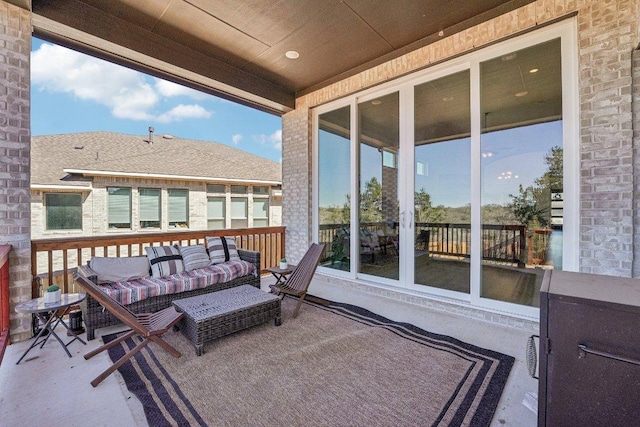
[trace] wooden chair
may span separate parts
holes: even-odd
[[[270,285],[271,292],[281,296],[290,295],[295,296],[299,298],[293,317],[297,317],[301,305],[317,267],[325,245],[321,244],[313,243],[304,255],[302,259],[289,276],[284,282],[278,285]]]
[[[178,322],[184,314],[176,311],[173,306],[164,309],[154,313],[135,314],[100,290],[97,285],[83,277],[76,275],[75,280],[80,286],[106,309],[132,329],[128,333],[84,355],[86,360],[110,348],[131,337],[138,335],[144,340],[137,345],[91,382],[91,386],[95,387],[118,368],[151,342],[154,342],[175,357],[182,356],[177,350],[163,340],[161,336]]]

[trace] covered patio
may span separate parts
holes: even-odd
[[[527,338],[539,329],[539,286],[519,300],[487,293],[485,273],[492,268],[520,272],[539,267],[640,278],[637,180],[640,170],[636,147],[640,125],[640,1],[594,1],[530,0],[454,2],[283,1],[266,6],[259,2],[236,3],[171,0],[157,2],[74,0],[0,0],[0,27],[5,41],[0,56],[5,90],[0,92],[1,125],[0,152],[0,244],[11,245],[2,330],[12,338],[0,368],[3,411],[2,419],[25,425],[43,416],[34,406],[52,388],[71,389],[68,401],[51,403],[60,422],[91,419],[98,393],[123,411],[122,424],[144,424],[139,411],[113,375],[102,390],[90,390],[89,375],[76,373],[93,365],[76,356],[65,361],[54,347],[43,349],[38,359],[19,365],[13,364],[31,336],[31,317],[15,313],[15,305],[34,296],[30,225],[30,53],[31,35],[282,117],[283,221],[286,230],[284,254],[291,263],[300,259],[312,241],[333,244],[336,236],[322,236],[326,224],[339,224],[350,237],[332,249],[317,272],[309,292],[325,299],[359,305],[378,314],[512,355],[517,359],[491,425],[535,425],[535,415],[522,404],[525,394],[535,390],[538,383],[527,375],[524,350]],[[386,272],[360,252],[368,221],[385,227],[370,250],[379,256],[381,239],[393,260]],[[524,241],[535,233],[561,237],[553,247],[562,256],[547,264],[531,257]],[[464,280],[437,281],[435,260],[462,264]],[[527,181],[511,165],[526,166],[538,165]],[[57,375],[49,377],[28,366],[51,364]],[[450,246],[453,228],[470,232]],[[112,411],[103,411],[97,423],[111,424]],[[530,53],[546,60],[539,65],[526,63]],[[483,234],[494,227],[505,234],[496,239]],[[542,71],[553,70],[551,79],[542,79]],[[107,355],[95,361],[107,365]]]
[[[56,342],[47,343],[43,349],[38,349],[26,360],[17,365],[15,363],[27,346],[28,341],[9,346],[0,369],[0,392],[2,396],[2,421],[8,425],[30,425],[41,422],[45,410],[49,424],[54,425],[83,425],[89,420],[95,425],[143,426],[147,424],[142,406],[138,400],[126,387],[119,373],[110,376],[94,389],[89,381],[111,364],[108,354],[101,354],[87,361],[81,356],[101,344],[99,336],[86,346],[75,343],[69,348],[74,357],[68,358]],[[452,314],[419,306],[406,301],[372,295],[355,288],[348,289],[315,279],[309,290],[315,295],[358,305],[394,320],[408,322],[435,333],[450,335],[470,343],[516,356],[516,361],[491,424],[496,427],[505,425],[524,426],[536,426],[536,414],[523,404],[526,394],[536,390],[537,382],[527,374],[523,343],[527,341],[528,333],[508,326],[493,325],[482,322],[470,322],[466,319]],[[298,318],[284,318],[283,322],[304,322],[305,306]],[[273,281],[272,276],[263,276],[262,287],[265,292]],[[57,398],[41,399],[45,395],[49,395],[52,387],[60,391]],[[115,326],[100,331],[105,334],[124,328]],[[215,353],[215,346],[207,347],[207,351]],[[216,425],[215,420],[206,420],[211,425]],[[265,380],[277,382],[277,377]],[[244,414],[249,419],[253,414]]]

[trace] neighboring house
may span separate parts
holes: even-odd
[[[31,154],[31,234],[34,239],[74,235],[85,236],[189,229],[190,230],[263,227],[281,224],[281,168],[279,163],[218,143],[185,139],[167,135],[136,136],[107,132],[82,133],[32,137]]]

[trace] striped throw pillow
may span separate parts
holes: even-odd
[[[184,265],[184,270],[189,271],[195,269],[207,267],[211,262],[204,245],[200,245],[184,246],[178,246]]]
[[[217,264],[229,261],[240,261],[234,237],[207,237],[206,239],[210,257],[211,264]]]
[[[161,247],[146,247],[145,250],[150,264],[153,277],[163,277],[184,271],[184,267],[181,255],[179,249],[172,246],[163,246]]]

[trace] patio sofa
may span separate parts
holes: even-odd
[[[129,257],[92,257],[88,264],[79,266],[75,275],[81,276],[99,285],[100,289],[135,313],[154,312],[171,306],[173,300],[185,298],[247,284],[260,288],[260,253],[236,248],[233,239],[227,238],[227,245],[220,245],[220,238],[207,238],[207,245],[146,247],[147,256]],[[97,329],[121,323],[118,319],[105,309],[88,294],[81,305],[88,340],[93,340]]]

